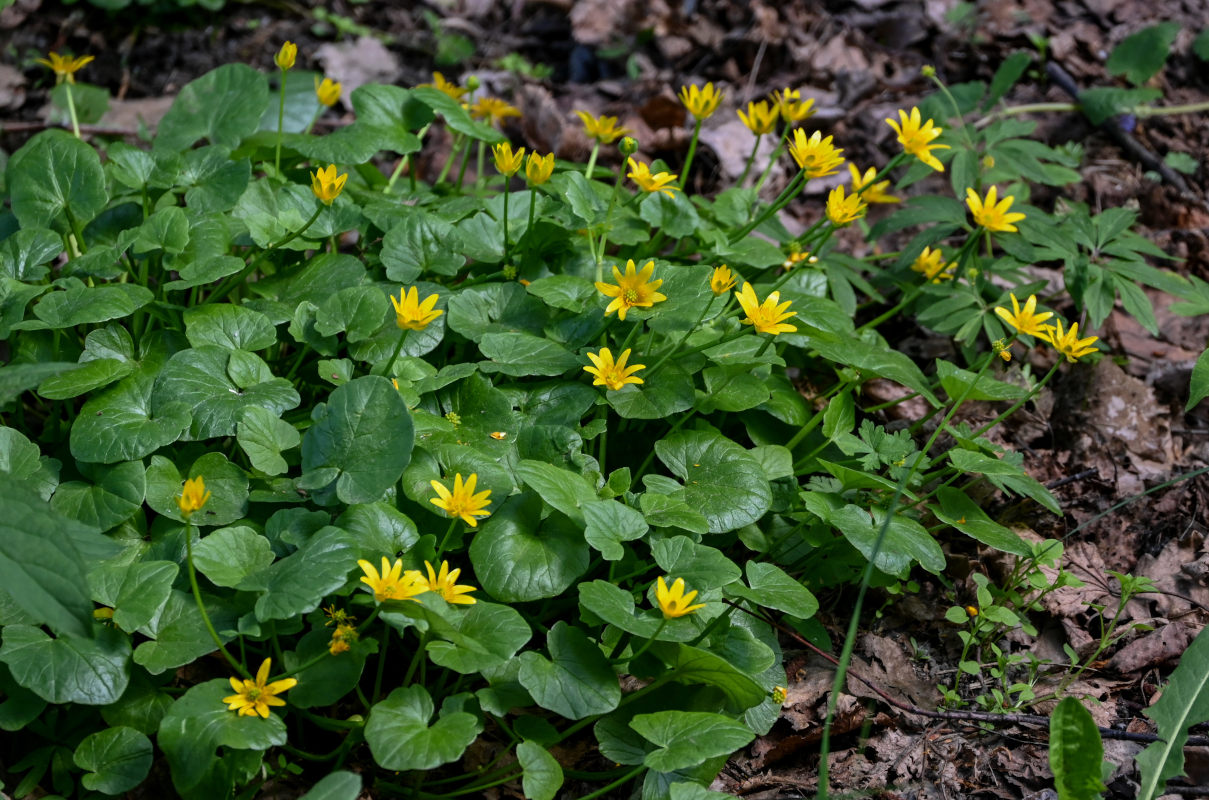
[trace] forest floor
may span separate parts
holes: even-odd
[[[10,153],[49,113],[47,76],[32,60],[50,50],[96,54],[86,80],[109,89],[114,99],[97,129],[131,133],[155,124],[184,84],[223,63],[239,61],[268,70],[281,41],[298,43],[300,64],[344,82],[345,92],[369,80],[410,86],[429,81],[435,68],[454,80],[474,72],[491,93],[511,98],[524,115],[507,131],[516,142],[572,160],[586,160],[590,147],[572,110],[617,115],[641,142],[643,154],[682,165],[691,129],[673,92],[681,85],[711,81],[725,85],[728,99],[704,130],[692,189],[709,193],[728,187],[743,169],[751,137],[732,111],[777,89],[798,88],[818,105],[810,125],[832,136],[858,165],[884,164],[898,148],[883,119],[932,91],[919,69],[930,64],[947,84],[990,79],[1003,59],[1020,50],[1038,55],[1033,67],[1004,100],[1010,105],[1071,100],[1047,78],[1041,57],[1063,68],[1081,88],[1120,85],[1105,69],[1105,58],[1124,37],[1158,21],[1182,23],[1166,67],[1153,82],[1167,105],[1197,102],[1209,97],[1209,69],[1190,52],[1191,41],[1207,21],[1205,0],[1013,0],[975,5],[954,0],[851,0],[820,3],[731,0],[454,0],[430,4],[339,0],[314,9],[294,2],[230,3],[222,13],[137,6],[111,14],[88,5],[19,0],[1,12],[0,143]],[[1126,605],[1123,621],[1143,624],[1066,690],[1082,698],[1100,726],[1135,732],[1154,730],[1142,713],[1209,613],[1208,476],[1176,480],[1209,464],[1209,402],[1185,414],[1191,368],[1209,338],[1209,319],[1172,314],[1172,298],[1151,292],[1161,333],[1155,339],[1123,312],[1113,312],[1098,333],[1113,357],[1072,368],[997,430],[1002,443],[1024,454],[1030,474],[1053,488],[1065,515],[1014,513],[1021,535],[1064,539],[1064,567],[1086,584],[1054,593],[1034,619],[1040,635],[1012,637],[1012,645],[1053,663],[1040,671],[1036,689],[1042,696],[1065,676],[1063,644],[1085,656],[1099,639],[1097,605],[1115,608],[1113,571],[1148,577],[1160,589]],[[1046,727],[1011,718],[989,723],[904,713],[852,678],[839,704],[830,776],[834,792],[888,798],[1050,798]],[[1138,210],[1139,231],[1172,257],[1158,266],[1209,281],[1209,211],[1204,193],[1209,116],[1157,116],[1138,121],[1133,137],[1159,159],[1174,151],[1189,155],[1197,171],[1172,183],[1074,111],[1035,114],[1044,141],[1082,146],[1081,183],[1036,192],[1029,202],[1046,208],[1064,202]],[[852,671],[901,701],[925,710],[938,707],[937,684],[953,684],[960,647],[945,608],[973,594],[972,573],[1003,574],[1002,558],[976,553],[950,553],[949,583],[921,577],[919,591],[904,598],[876,597],[863,627]],[[828,662],[786,639],[790,683],[782,721],[732,760],[713,787],[753,800],[812,796],[817,784],[819,740],[833,673]],[[1109,798],[1133,797],[1137,742],[1108,739],[1104,756],[1118,766],[1109,782]],[[786,212],[791,231],[806,226],[831,184],[821,181]],[[905,349],[925,360],[948,342],[921,328],[897,330]],[[825,597],[821,619],[839,648],[851,597]],[[1186,796],[1209,796],[1192,787],[1209,784],[1209,750],[1190,748]],[[417,169],[434,178],[449,151],[427,146]],[[1026,356],[1037,370],[1048,369],[1052,355],[1036,348]],[[971,699],[989,687],[966,680],[961,692]],[[525,76],[519,57],[549,74]],[[1018,710],[1044,716],[1053,703]],[[504,786],[493,797],[519,796],[517,787]],[[1104,514],[1107,509],[1153,489],[1148,496]],[[846,243],[858,257],[866,246],[855,238]],[[990,406],[970,413],[992,419]],[[574,767],[575,749],[560,754]],[[1000,520],[1014,510],[996,506]]]

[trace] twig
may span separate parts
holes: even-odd
[[[1001,714],[971,711],[933,711],[921,708],[895,698],[868,679],[860,675],[850,667],[847,674],[866,686],[891,706],[908,713],[933,719],[981,722],[1000,724],[1004,723],[1049,726],[1050,717],[1027,714]],[[722,601],[771,625],[800,644],[833,664],[838,665],[838,659],[827,652],[817,647],[793,630],[775,621],[728,600]],[[1157,734],[1122,731],[1109,728],[1098,728],[1102,738],[1148,743],[1162,740]],[[1188,736],[1184,746],[1209,746],[1209,736]]]
[[[1044,486],[1048,489],[1053,489],[1094,476],[1098,476],[1099,473],[1098,468],[1093,468],[1077,473],[1073,475],[1047,482]]]

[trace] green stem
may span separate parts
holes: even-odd
[[[744,238],[752,231],[787,205],[803,189],[806,184],[803,172],[799,172],[790,182],[778,197],[761,213],[754,219],[730,237],[729,243],[733,244]]]
[[[759,145],[763,137],[763,134],[757,134],[752,150],[747,160],[743,171],[736,183],[737,187],[742,188],[749,174],[758,150]]]
[[[387,658],[389,641],[392,628],[388,625],[383,627],[383,633],[379,653],[372,695],[371,696],[373,705],[377,703],[381,696],[381,690]],[[410,682],[410,670],[408,676],[402,685],[408,685]]]
[[[690,335],[700,326],[717,297],[715,294],[705,306],[697,319],[693,324],[681,337],[671,349],[657,361],[655,365],[649,370],[646,377],[649,378],[656,374],[665,362],[675,355]]]
[[[392,189],[403,170],[409,164],[411,157],[411,153],[402,157],[394,170],[383,189],[383,194],[390,194]]]
[[[428,631],[424,631],[420,637],[420,641],[404,676],[402,686],[409,686],[424,655],[427,643]]]
[[[65,93],[67,97],[69,116],[73,132],[77,139],[82,139],[81,134],[79,129],[77,113],[74,102],[72,90],[72,84],[69,80],[66,85]]]
[[[437,565],[441,560],[441,556],[444,551],[450,537],[453,533],[459,520],[455,516],[451,521],[437,548],[436,547],[434,558]]]
[[[644,765],[639,765],[618,779],[607,785],[591,793],[580,798],[580,800],[595,800],[606,795],[615,789],[635,778],[648,768]]]
[[[454,137],[451,143],[450,152],[434,185],[439,185],[445,181],[459,152],[463,147],[468,146],[468,140],[461,133],[455,133]]]
[[[525,252],[526,258],[521,261],[524,262],[531,253],[535,236],[532,230],[534,223],[537,191],[535,187],[530,187],[530,199],[527,225],[525,234],[527,238]]]
[[[703,120],[696,118],[694,128],[684,166],[680,176],[679,185],[682,189],[685,185],[694,160],[698,144],[699,137],[702,126]]]
[[[408,329],[402,329],[400,332],[400,338],[382,374],[389,378],[393,367],[403,347],[408,333]]]
[[[625,661],[632,661],[636,660],[647,651],[652,644],[657,641],[660,634],[666,626],[668,618],[664,617],[660,622],[655,631],[640,648],[639,650],[628,657],[620,656],[616,659],[612,659],[616,664]]]
[[[1063,360],[1060,358],[1037,385],[1027,395],[994,419],[974,432],[971,438],[976,439],[985,433],[1017,410],[1039,393],[1042,388],[1047,384],[1056,373]]]
[[[504,266],[508,265],[509,236],[508,225],[509,214],[508,210],[510,193],[507,185],[509,178],[505,175],[505,185],[503,191],[503,220],[502,224],[503,240],[503,253],[502,262]]]
[[[586,178],[591,179],[597,160],[600,148],[600,142],[596,141],[591,152],[584,174]]]
[[[255,269],[268,253],[285,245],[305,232],[318,218],[326,206],[320,202],[313,215],[297,230],[293,232],[277,243],[273,243],[258,254],[242,269],[234,275],[226,279],[222,285],[203,302],[207,304],[223,299],[245,278]]]
[[[609,225],[611,221],[611,216],[615,207],[620,186],[624,178],[624,168],[619,168],[617,174],[611,195],[601,236],[598,250],[595,254],[596,268],[596,282],[603,282],[603,271],[602,264],[608,237]]]
[[[193,525],[187,517],[185,525],[186,547],[186,565],[192,593],[206,629],[219,650],[231,666],[248,680],[253,678],[252,674],[237,660],[230,654],[217,632],[206,610],[200,591],[193,559],[192,540]]]
[[[281,69],[281,78],[279,90],[279,103],[277,127],[277,137],[275,151],[275,175],[280,176],[280,162],[283,134],[285,98],[287,78],[288,73],[285,69]]]

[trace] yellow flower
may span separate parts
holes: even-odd
[[[799,264],[804,261],[808,263],[813,264],[818,262],[818,258],[812,255],[810,251],[801,251],[797,252],[792,252],[788,254],[786,259],[781,266],[787,270],[795,267]]]
[[[853,194],[846,197],[844,187],[838,185],[829,194],[826,207],[826,215],[835,227],[842,227],[864,216],[867,210],[867,206],[859,194]]]
[[[753,134],[762,135],[772,133],[775,129],[780,109],[775,105],[770,106],[768,102],[762,100],[758,102],[749,102],[746,115],[741,109],[737,111],[739,117]]]
[[[312,181],[312,190],[315,196],[325,204],[330,206],[335,199],[340,195],[349,174],[337,175],[337,165],[331,164],[326,169],[321,168],[316,172],[311,173]]]
[[[461,473],[456,473],[452,492],[436,479],[429,482],[440,497],[429,500],[432,504],[443,510],[452,517],[459,517],[471,527],[477,527],[476,517],[489,516],[490,512],[483,510],[489,505],[490,489],[475,494],[477,474],[472,473],[463,484]]]
[[[419,84],[417,88],[435,88],[455,100],[459,100],[468,90],[453,83],[448,82],[441,72],[433,72],[433,83]]]
[[[925,278],[935,283],[953,279],[957,265],[953,262],[945,263],[942,251],[938,248],[934,250],[926,246],[920,254],[910,266],[913,271],[923,274]]]
[[[787,124],[805,120],[814,114],[814,98],[809,98],[803,101],[800,98],[800,91],[787,88],[783,91],[776,91],[773,96],[781,117]]]
[[[1019,229],[1012,223],[1025,219],[1026,215],[1022,213],[1009,213],[1008,210],[1014,202],[1014,196],[1006,195],[1002,201],[997,201],[997,186],[991,186],[987,192],[984,200],[971,188],[967,189],[967,203],[976,224],[992,232],[1015,232]]]
[[[1048,327],[1041,324],[1053,316],[1053,312],[1036,313],[1037,301],[1035,295],[1030,295],[1022,311],[1017,299],[1014,294],[1010,294],[1013,309],[1010,313],[1004,307],[995,307],[996,314],[1020,333],[1049,340]]]
[[[424,561],[428,577],[426,582],[427,590],[438,595],[447,602],[453,604],[476,604],[475,598],[467,596],[469,592],[477,591],[476,587],[468,585],[457,585],[456,583],[461,571],[460,567],[451,571],[447,561],[442,561],[440,567],[439,574],[428,561]]]
[[[681,578],[675,579],[670,589],[666,585],[664,579],[661,575],[657,580],[656,593],[657,602],[665,618],[676,618],[684,616],[705,607],[705,603],[690,605],[699,593],[695,590],[685,593],[685,581]]]
[[[872,184],[878,173],[877,168],[871,167],[862,174],[858,168],[850,162],[848,166],[852,181],[852,188],[854,192],[859,193],[865,203],[892,203],[901,202],[898,197],[888,194],[886,190],[890,183],[889,179]]]
[[[435,293],[420,301],[417,287],[412,286],[400,289],[400,296],[397,301],[392,294],[390,298],[395,310],[397,326],[401,329],[414,330],[419,331],[425,328],[444,312],[433,308],[438,301],[440,295]]]
[[[674,197],[674,191],[679,187],[667,186],[677,179],[677,175],[664,172],[652,174],[648,165],[631,157],[627,160],[632,171],[627,174],[640,188],[648,193],[658,191],[663,193],[669,197]]]
[[[37,59],[36,61],[52,69],[56,76],[56,83],[61,82],[64,78],[69,83],[74,83],[74,73],[95,59],[92,55],[75,57],[61,56],[54,52],[50,52],[47,59]]]
[[[820,131],[816,131],[808,138],[802,129],[796,129],[788,151],[808,178],[818,178],[834,174],[838,171],[839,166],[844,163],[843,150],[836,148],[832,145],[833,136],[823,137]]]
[[[289,41],[284,42],[279,51],[274,58],[276,64],[282,71],[291,69],[295,64],[297,50],[297,46]]]
[[[741,323],[753,325],[757,330],[774,336],[784,332],[796,332],[796,326],[783,322],[798,312],[785,311],[791,305],[791,301],[780,302],[780,291],[774,291],[761,304],[753,288],[749,283],[745,282],[742,290],[734,295],[747,316]]]
[[[621,353],[620,358],[615,361],[609,348],[602,348],[598,353],[587,353],[588,358],[593,362],[594,366],[585,366],[583,370],[596,377],[592,385],[605,385],[608,389],[616,391],[621,389],[628,384],[643,384],[643,380],[633,376],[633,373],[646,368],[643,364],[626,365],[631,350],[627,349]]]
[[[654,303],[666,300],[666,296],[656,291],[662,284],[662,279],[652,281],[654,262],[649,260],[638,273],[633,260],[628,260],[624,276],[615,264],[611,269],[617,285],[600,282],[595,283],[596,288],[606,296],[614,298],[603,313],[607,316],[616,310],[620,320],[624,321],[628,310],[634,307],[651,308]]]
[[[316,96],[320,103],[328,107],[333,106],[340,98],[342,90],[342,84],[325,77],[321,82],[317,75],[314,79]]]
[[[725,294],[733,288],[736,282],[736,274],[730,270],[727,265],[723,265],[716,268],[711,275],[710,286],[711,290],[716,297]]]
[[[724,95],[721,91],[716,90],[712,82],[702,87],[694,86],[682,86],[679,96],[688,111],[698,120],[704,120],[711,116],[717,109],[720,102]]]
[[[602,144],[610,144],[617,139],[630,133],[629,129],[617,126],[618,118],[602,115],[598,117],[593,117],[587,112],[578,109],[575,113],[581,118],[586,135]]]
[[[912,107],[909,117],[903,109],[898,111],[900,122],[896,122],[888,117],[885,121],[897,132],[897,139],[906,153],[916,156],[921,161],[936,170],[943,172],[944,168],[940,161],[930,152],[935,149],[950,149],[947,145],[931,143],[943,132],[943,128],[935,127],[931,118],[921,125],[921,117],[918,107]]]
[[[211,493],[206,490],[203,477],[199,475],[195,478],[185,480],[181,496],[177,498],[177,503],[183,515],[188,517],[202,508],[211,497]]]
[[[553,172],[555,164],[554,153],[549,153],[544,156],[538,156],[536,152],[532,152],[526,163],[526,177],[531,186],[537,186],[543,184],[549,180]]]
[[[503,175],[511,177],[519,171],[523,163],[525,148],[521,148],[514,152],[509,142],[502,142],[493,146],[493,151],[496,168]]]
[[[346,624],[339,624],[333,632],[330,640],[329,651],[331,655],[337,655],[341,653],[349,651],[352,643],[355,643],[359,639],[359,635],[355,626]]]
[[[293,677],[267,683],[272,660],[266,657],[253,680],[230,678],[230,683],[236,694],[223,698],[222,702],[227,704],[229,710],[237,711],[239,716],[259,716],[267,719],[270,713],[270,706],[285,706],[285,700],[275,696],[294,687],[299,682]]]
[[[1083,356],[1097,351],[1093,344],[1098,341],[1098,337],[1093,336],[1082,339],[1078,338],[1078,323],[1073,323],[1068,331],[1063,331],[1063,322],[1056,318],[1054,326],[1046,326],[1042,335],[1049,342],[1061,353],[1066,356],[1067,361],[1073,363]]]
[[[490,124],[498,126],[505,118],[522,116],[520,110],[501,99],[492,97],[483,97],[470,106],[470,114],[474,119],[487,120]]]
[[[403,561],[397,558],[392,565],[386,557],[381,558],[381,573],[367,560],[358,560],[358,565],[365,574],[359,579],[372,590],[375,600],[380,603],[392,600],[414,600],[415,596],[427,592],[427,586],[419,570],[403,570]]]

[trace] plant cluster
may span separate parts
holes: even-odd
[[[831,138],[805,129],[812,107],[790,88],[740,112],[755,136],[779,136],[780,146],[750,187],[756,147],[741,182],[711,198],[684,191],[702,122],[720,110],[724,92],[709,84],[681,90],[696,127],[684,169],[646,161],[614,118],[578,113],[595,146],[587,166],[512,147],[499,128],[517,108],[438,74],[428,87],[362,86],[350,95],[355,122],[321,137],[309,128],[341,92],[338,84],[297,75],[293,45],[277,53],[278,97],[264,74],[239,63],[223,66],[184,87],[147,148],[46,130],[10,158],[3,187],[12,210],[0,216],[0,626],[0,728],[24,734],[11,748],[12,794],[118,795],[142,783],[159,757],[182,798],[246,797],[304,765],[317,797],[356,798],[365,780],[384,796],[459,797],[518,780],[527,797],[549,800],[571,779],[596,798],[637,780],[643,798],[701,799],[729,755],[775,724],[787,681],[771,615],[805,628],[818,610],[816,591],[946,569],[944,541],[1037,559],[1038,549],[987,513],[980,498],[994,489],[1059,512],[1053,496],[986,434],[1070,362],[1101,357],[1095,330],[1116,300],[1153,330],[1154,318],[1139,282],[1183,292],[1187,283],[1144,262],[1162,254],[1130,231],[1131,211],[1043,210],[1029,204],[1030,182],[1059,187],[1078,179],[1071,155],[1029,138],[1033,124],[1006,117],[978,127],[966,118],[991,111],[1021,72],[1009,63],[990,84],[957,85],[888,120],[902,148],[881,168],[850,165]],[[953,356],[921,367],[878,330],[905,320],[954,338]],[[894,430],[861,393],[872,380],[891,381],[932,410]],[[777,215],[809,183],[849,168],[807,230],[793,235]],[[416,159],[434,125],[453,132],[453,149],[435,181],[420,181]],[[572,737],[589,737],[601,755],[590,771],[568,770],[557,756]],[[856,258],[833,234],[855,224],[869,242],[902,241],[894,250]],[[1012,347],[1044,345],[1054,365],[1040,381],[1012,358]],[[977,429],[954,418],[967,401],[1001,402],[1002,414]],[[798,171],[771,202],[761,191],[786,150]],[[89,59],[50,55],[73,110],[74,77]],[[888,193],[941,173],[950,186],[903,200]],[[1028,271],[1035,262],[1060,262],[1067,285],[1047,286]],[[870,226],[870,203],[895,206]],[[399,159],[388,177],[376,165],[387,153]]]

